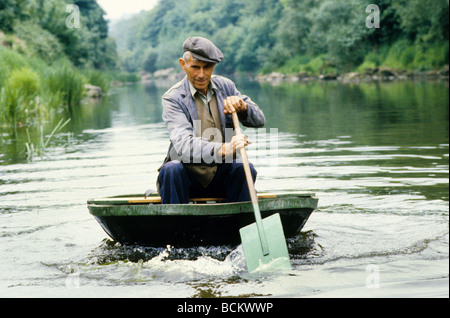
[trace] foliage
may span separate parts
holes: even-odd
[[[8,75],[11,70],[25,66],[29,65],[29,59],[18,53],[10,50],[6,49],[0,47],[0,86],[2,86]]]
[[[109,88],[114,72],[107,73],[91,69],[85,69],[81,71],[73,66],[67,59],[60,59],[49,65],[37,58],[25,56],[17,52],[0,47],[0,118],[1,126],[10,126],[15,127],[23,125],[30,126],[52,118],[53,113],[64,111],[71,115],[75,108],[79,107],[84,96],[84,85],[88,83],[101,87],[105,93]]]
[[[70,114],[74,112],[74,107],[78,107],[80,104],[84,94],[84,84],[86,83],[86,79],[82,76],[80,72],[66,63],[63,63],[57,67],[49,68],[46,72],[46,84],[50,91],[60,95]]]
[[[107,74],[108,78],[112,81],[117,81],[123,83],[134,83],[139,82],[141,78],[138,74],[129,72],[124,72],[110,71],[112,72],[107,72]]]
[[[364,62],[359,66],[358,70],[363,70],[368,68],[383,67],[388,67],[396,69],[401,69],[425,71],[427,70],[438,69],[444,65],[448,65],[449,61],[449,46],[448,42],[438,42],[431,44],[425,45],[422,43],[414,43],[407,39],[403,38],[398,40],[391,45],[385,45],[380,48],[377,53],[371,52],[365,56]]]
[[[46,61],[50,63],[62,57],[63,55],[63,48],[60,42],[53,34],[46,30],[41,28],[38,24],[30,21],[26,21],[16,26],[15,31],[17,37],[25,41],[26,45],[26,53],[31,56],[42,58]]]
[[[0,30],[3,30],[7,32],[11,32],[14,27],[16,17],[22,17],[25,5],[25,2],[21,0],[0,0]]]
[[[421,42],[428,42],[448,40],[449,18],[448,19],[449,8],[449,4],[448,0],[399,0],[391,3],[392,5],[399,15],[400,20],[400,24],[405,33],[412,39],[416,39]]]
[[[115,68],[117,61],[115,42],[109,39],[107,21],[103,18],[104,12],[95,0],[0,0],[0,29],[6,33],[13,33],[26,42],[28,51],[24,53],[31,56],[38,56],[50,62],[62,56],[66,57],[76,66],[103,69]],[[74,4],[78,6],[80,11],[80,28],[69,28],[66,24],[66,19],[70,13],[66,12],[66,4]]]
[[[103,16],[105,14],[95,0],[0,0],[0,112],[1,126],[16,126],[36,124],[51,118],[54,112],[66,111],[70,114],[80,105],[84,91],[84,84],[88,83],[101,87],[104,93],[109,89],[110,77],[97,70],[115,70],[117,63],[117,57],[115,41],[108,37],[108,25]],[[75,4],[80,8],[80,28],[70,28],[65,24],[70,12],[66,12],[67,4]]]
[[[81,71],[81,74],[84,76],[86,83],[96,86],[100,87],[102,91],[102,92],[106,92],[109,90],[111,82],[111,78],[103,71],[101,71],[93,69],[86,69]]]
[[[150,72],[170,67],[178,68],[177,61],[181,54],[182,43],[188,36],[204,36],[209,38],[221,49],[225,56],[224,62],[217,65],[216,71],[223,73],[231,73],[239,71],[268,73],[274,70],[322,72],[347,71],[360,66],[367,67],[375,65],[396,65],[403,68],[426,69],[443,66],[448,60],[448,51],[437,49],[448,41],[448,0],[260,0],[256,1],[236,0],[169,0],[161,1],[154,9],[115,23],[112,27],[112,36],[117,39],[120,62],[124,70],[134,72],[145,70]],[[368,4],[377,4],[380,9],[380,28],[367,28],[366,19],[369,14],[365,10]],[[405,47],[406,40],[408,49],[399,55],[389,49],[394,46]]]
[[[33,71],[28,68],[22,68],[20,69],[16,69],[11,71],[0,93],[0,101],[1,105],[0,112],[1,117],[6,121],[15,123],[16,125],[19,123],[25,123],[29,117],[33,116],[35,111],[39,111],[39,109],[33,106],[38,93],[39,92],[40,82],[39,76]]]
[[[103,92],[108,91],[112,75],[118,63],[115,40],[108,38],[108,22],[103,18],[104,13],[95,0],[0,0],[0,128],[10,130],[17,138],[21,129],[25,129],[29,139],[25,144],[27,158],[31,160],[46,153],[51,140],[70,120],[60,121],[48,136],[44,136],[44,126],[51,125],[53,117],[72,116],[75,110],[81,103],[84,96],[84,85],[88,83],[101,87]],[[67,4],[76,4],[80,10],[80,28],[71,28],[66,25],[66,20],[70,13],[66,12]],[[27,130],[40,128],[40,140],[31,140]],[[107,76],[105,70],[109,71]]]

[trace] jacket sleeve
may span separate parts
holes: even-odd
[[[178,160],[184,163],[195,163],[208,164],[219,163],[223,160],[217,156],[218,151],[222,144],[218,142],[211,142],[205,138],[195,136],[195,130],[197,126],[197,122],[195,120],[191,123],[189,114],[188,114],[186,109],[182,104],[183,101],[168,95],[163,96],[162,100],[163,108],[163,119],[168,129],[170,139],[174,148],[169,155],[171,160]]]

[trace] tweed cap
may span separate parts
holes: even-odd
[[[224,57],[221,51],[209,40],[205,38],[201,37],[190,37],[184,42],[182,47],[183,49],[183,54],[187,51],[191,52],[191,53],[195,59],[202,61],[215,63],[219,63]]]

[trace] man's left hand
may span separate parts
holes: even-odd
[[[224,114],[231,114],[234,110],[238,113],[246,113],[247,111],[247,103],[245,103],[243,99],[237,96],[228,96],[224,101]]]

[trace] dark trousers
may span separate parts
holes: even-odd
[[[192,173],[186,169],[180,161],[170,161],[164,165],[161,169],[158,177],[159,191],[161,198],[163,204],[169,204],[188,203],[190,198],[210,197],[225,198],[227,202],[238,202],[251,201],[243,165],[241,162],[225,163],[219,165],[216,173],[210,184],[205,188],[203,188]],[[253,179],[255,183],[257,173],[252,164],[250,162],[250,167]]]

